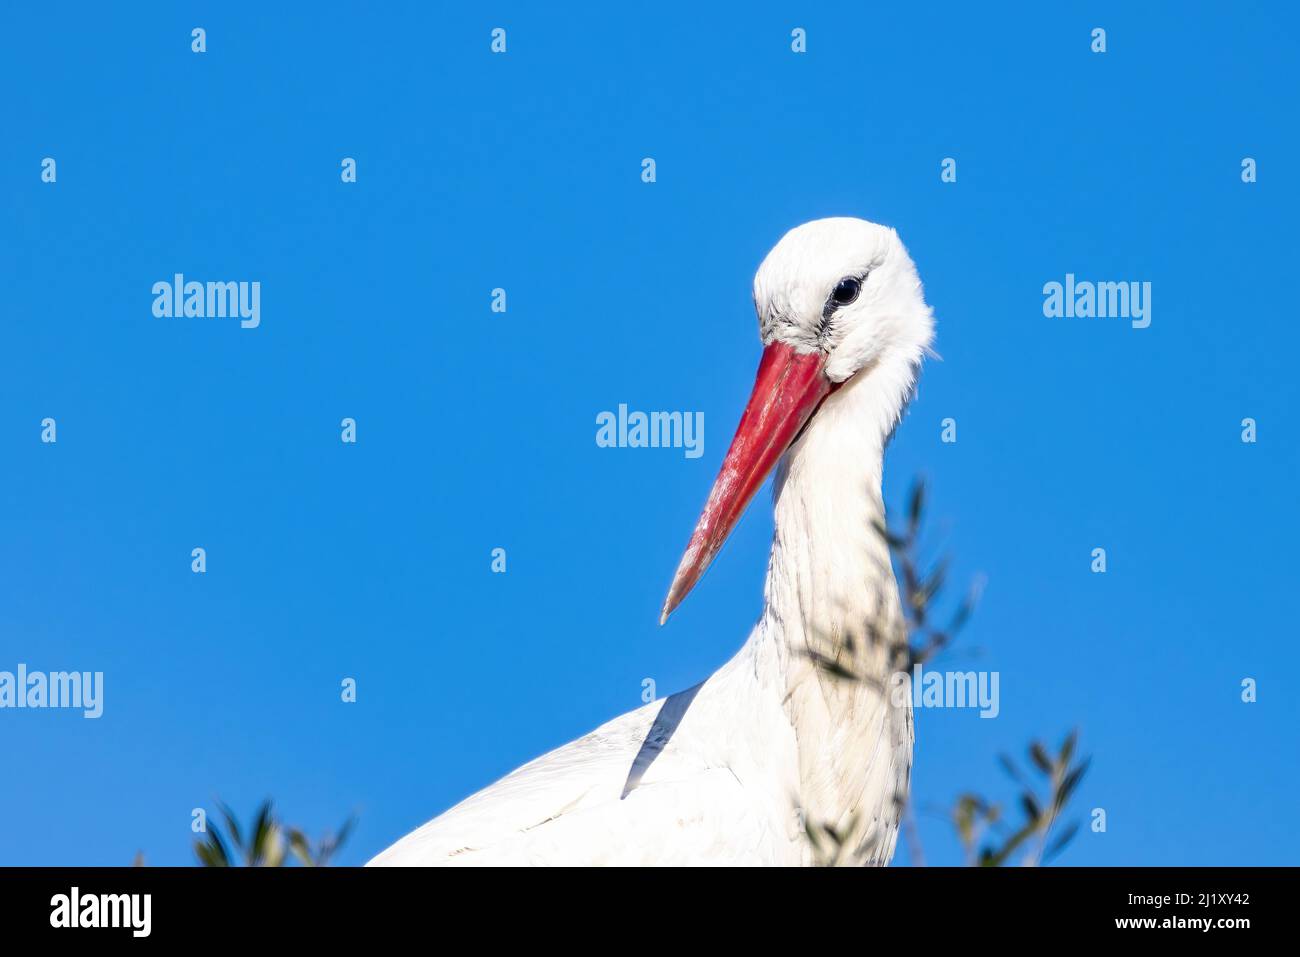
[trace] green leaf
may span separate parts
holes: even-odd
[[[1017,831],[1004,843],[1002,847],[993,852],[990,859],[991,863],[985,866],[1002,866],[1015,850],[1037,830],[1033,825],[1025,825]]]
[[[1079,826],[1077,822],[1074,822],[1064,831],[1053,840],[1045,851],[1043,860],[1046,862],[1056,857],[1069,843],[1077,833]]]
[[[279,867],[284,865],[286,853],[285,841],[281,830],[278,825],[272,824],[264,841],[260,867]]]
[[[1028,789],[1030,786],[1010,757],[1004,753],[998,754],[998,760],[1004,771],[1017,783]]]
[[[1057,811],[1065,807],[1072,796],[1075,789],[1086,773],[1090,765],[1091,757],[1083,761],[1080,765],[1069,772],[1063,780],[1058,790],[1056,799],[1054,803]]]
[[[217,806],[219,811],[225,821],[226,827],[234,849],[244,852],[245,848],[238,822],[230,808],[218,799]]]
[[[946,556],[939,561],[931,572],[921,583],[918,589],[923,605],[927,605],[938,596],[944,586],[949,565],[949,560]]]
[[[813,650],[807,650],[803,653],[813,662],[815,666],[830,676],[842,679],[855,681],[860,680],[860,676],[838,661]]]
[[[1077,742],[1078,734],[1078,730],[1074,729],[1068,734],[1063,742],[1059,755],[1059,761],[1061,767],[1069,767]]]
[[[313,858],[309,841],[300,829],[292,828],[288,833],[289,850],[298,861],[305,866],[314,866],[316,862]]]
[[[969,621],[974,609],[973,603],[968,600],[962,602],[953,616],[948,627],[948,631],[953,634],[957,633]]]
[[[897,550],[905,547],[907,543],[904,539],[893,532],[881,520],[877,519],[872,522],[875,530],[892,550]]]
[[[908,509],[908,542],[914,542],[920,527],[924,505],[925,491],[925,484],[923,479],[919,478],[913,482]]]
[[[1034,741],[1029,748],[1029,754],[1034,764],[1045,774],[1050,775],[1053,769],[1053,765],[1042,744],[1038,741]]]
[[[226,867],[231,866],[231,859],[227,848],[218,831],[214,826],[207,831],[204,839],[196,840],[194,847],[195,853],[202,865],[206,867]]]
[[[346,842],[358,820],[355,815],[350,815],[341,826],[337,834],[330,843],[327,859],[337,852]]]
[[[1021,796],[1021,801],[1022,807],[1029,821],[1037,825],[1042,816],[1042,810],[1035,795],[1030,792],[1024,792]]]
[[[271,800],[265,800],[259,807],[250,839],[250,844],[247,850],[247,863],[251,866],[257,866],[261,864],[272,850],[275,826],[272,817],[272,804]]]

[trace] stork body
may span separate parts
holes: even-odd
[[[775,485],[775,531],[761,617],[738,654],[700,685],[634,710],[525,765],[402,839],[370,862],[375,865],[680,864],[810,864],[816,857],[806,826],[830,826],[845,838],[846,862],[884,864],[890,860],[908,784],[913,737],[910,695],[890,694],[894,658],[881,635],[895,633],[901,615],[887,547],[876,528],[883,519],[881,492],[883,450],[911,392],[919,360],[930,340],[931,320],[910,260],[893,231],[857,219],[831,219],[807,224],[788,233],[762,264],[754,285],[765,351],[754,394],[670,591],[665,618],[702,574],[758,485],[779,459]],[[846,277],[862,277],[850,301],[836,305]],[[826,661],[844,665],[862,680],[849,680],[827,671]]]

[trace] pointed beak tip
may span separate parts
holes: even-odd
[[[659,625],[662,627],[667,621],[679,602],[675,598],[675,588],[670,590],[661,609],[661,613],[659,619]]]
[[[765,347],[751,396],[701,515],[676,572],[660,615],[661,627],[695,586],[722,546],[752,498],[826,396],[834,389],[824,375],[825,357],[819,353],[798,353],[784,343],[774,342]]]

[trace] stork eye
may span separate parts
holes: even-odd
[[[855,301],[859,294],[861,287],[860,279],[850,277],[841,280],[834,289],[832,295],[832,301],[838,306],[846,305]]]

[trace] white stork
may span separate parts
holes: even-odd
[[[883,519],[881,488],[883,450],[908,401],[932,335],[932,315],[911,259],[894,230],[855,218],[828,218],[797,226],[780,240],[757,270],[753,292],[764,347],[752,395],[667,595],[661,624],[702,576],[750,500],[775,466],[775,528],[760,618],[740,651],[702,684],[629,712],[515,770],[398,841],[369,862],[373,865],[545,865],[810,864],[816,857],[805,826],[835,827],[852,862],[887,865],[892,855],[910,774],[913,734],[910,698],[892,693],[889,680],[897,664],[883,635],[900,621],[897,587],[879,524]],[[828,659],[849,666],[863,680],[847,680],[824,667]]]

